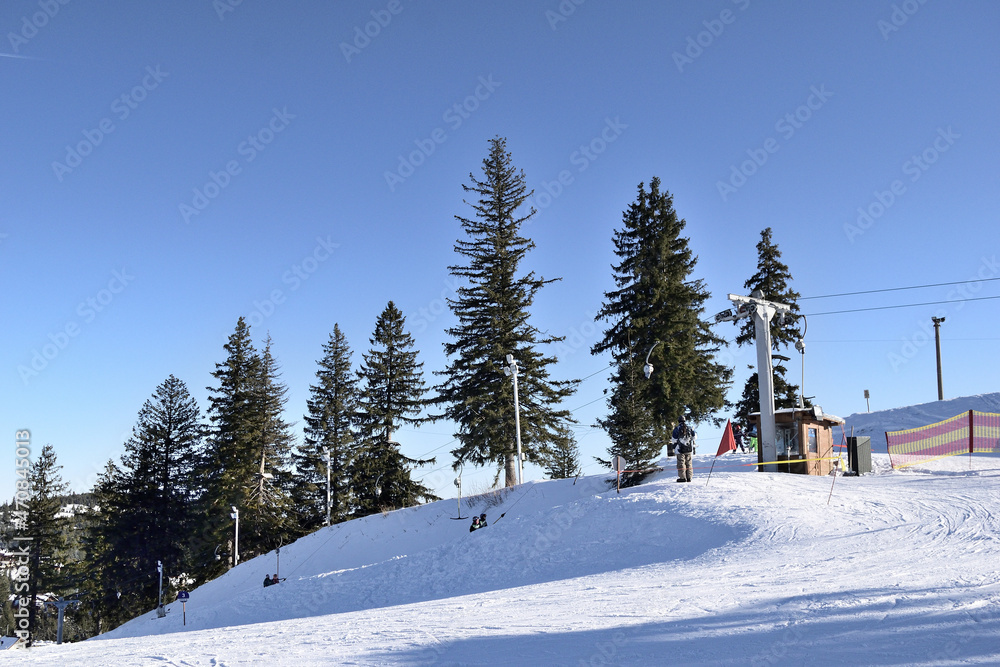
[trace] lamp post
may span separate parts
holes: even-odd
[[[326,465],[326,518],[325,525],[329,526],[331,522],[331,483],[330,464],[331,460],[329,448],[324,448],[324,458]]]
[[[231,506],[232,512],[230,516],[234,520],[235,526],[234,556],[234,567],[238,565],[239,561],[239,553],[238,549],[239,539],[239,511],[235,506]]]
[[[940,324],[945,321],[945,317],[932,317],[935,334],[937,369],[937,377],[938,399],[939,401],[943,400],[943,391],[942,368],[941,355],[940,332]]]
[[[517,462],[518,484],[523,484],[523,474],[520,427],[519,422],[518,372],[518,368],[517,363],[512,354],[507,354],[506,357],[507,366],[504,366],[504,373],[512,378],[514,395],[515,419],[515,425],[517,456]]]
[[[645,375],[646,379],[649,379],[654,369],[653,367],[649,362],[649,358],[653,350],[656,346],[660,344],[660,341],[656,341],[650,349],[646,357],[643,370]]]

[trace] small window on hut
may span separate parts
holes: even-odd
[[[808,428],[808,450],[810,453],[814,453],[818,452],[817,433],[817,429],[813,428]]]

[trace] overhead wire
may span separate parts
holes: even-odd
[[[823,295],[807,296],[798,298],[799,301],[805,300],[869,294],[927,288],[965,284],[977,282],[983,282],[1000,280],[1000,276],[993,278],[987,278],[919,285],[878,289]]]
[[[812,317],[825,315],[875,311],[932,305],[946,304],[951,303],[963,303],[973,301],[980,301],[1000,299],[1000,294],[995,296],[979,297],[935,301],[905,304],[897,304],[893,305],[829,311],[814,313],[802,313],[808,317]]]

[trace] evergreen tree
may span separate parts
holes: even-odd
[[[556,406],[572,393],[572,382],[551,380],[548,368],[557,360],[539,350],[539,346],[564,340],[558,337],[545,336],[529,323],[530,309],[539,290],[556,279],[545,280],[531,272],[521,273],[519,265],[535,244],[519,232],[536,211],[518,212],[532,193],[527,191],[524,173],[515,169],[504,138],[491,139],[489,154],[483,161],[482,181],[470,173],[470,184],[461,186],[476,199],[469,203],[475,215],[471,218],[456,216],[467,237],[456,242],[455,250],[467,263],[448,267],[453,276],[464,282],[448,302],[459,323],[446,331],[453,340],[444,345],[449,362],[435,402],[445,405],[444,413],[435,418],[447,418],[457,424],[459,445],[453,452],[456,468],[468,461],[478,466],[492,464],[505,473],[506,487],[517,483],[515,420],[512,383],[502,372],[506,355],[512,355],[518,366],[522,450],[529,459],[542,460],[546,451],[568,448],[572,438],[569,412]]]
[[[282,417],[287,400],[287,388],[280,380],[280,374],[277,362],[272,353],[272,340],[268,335],[261,353],[256,386],[254,409],[260,422],[260,428],[257,447],[260,464],[253,491],[249,495],[247,508],[250,514],[251,528],[260,539],[257,554],[291,541],[298,533],[297,527],[298,521],[291,499],[291,490],[295,484],[291,468],[294,439],[290,425]]]
[[[653,413],[645,401],[643,393],[643,383],[647,381],[640,366],[644,364],[644,357],[637,357],[633,348],[614,368],[608,401],[609,413],[605,418],[597,420],[597,424],[607,432],[612,443],[608,450],[609,459],[595,457],[598,462],[612,468],[611,457],[622,456],[632,469],[642,469],[648,467],[659,455],[664,443],[663,437],[659,434]],[[622,486],[635,485],[645,477],[647,473],[624,473],[621,479]]]
[[[115,591],[114,600],[100,593],[102,618],[114,626],[144,610],[155,608],[159,592],[157,566],[161,563],[168,583],[169,577],[190,571],[192,564],[187,548],[191,534],[199,522],[194,506],[202,491],[198,484],[197,463],[203,452],[203,428],[199,408],[182,381],[172,375],[157,387],[152,397],[141,408],[119,465],[109,461],[94,490],[101,510],[100,520],[91,527],[87,563],[93,583],[91,593]]]
[[[329,466],[330,522],[337,523],[349,518],[351,510],[348,472],[355,440],[354,421],[359,409],[357,380],[352,370],[351,349],[337,324],[323,348],[323,358],[318,362],[317,383],[311,386],[305,418],[304,445],[295,452],[295,462],[297,481],[294,492],[295,505],[299,510],[302,529],[306,531],[312,530],[325,522],[327,517],[327,466]],[[324,456],[329,451],[329,462]]]
[[[239,552],[241,561],[263,553],[288,541],[294,525],[290,512],[288,489],[291,484],[290,461],[291,438],[289,425],[281,418],[287,390],[279,381],[277,365],[270,351],[271,345],[269,337],[262,355],[255,351],[245,319],[241,317],[224,347],[228,355],[226,361],[217,365],[214,374],[219,387],[209,387],[210,425],[207,452],[202,468],[206,491],[202,510],[205,524],[200,541],[206,549],[213,543],[227,546],[228,554],[234,554],[233,524],[230,516],[233,506],[239,511],[240,531]]]
[[[695,423],[710,418],[725,405],[725,393],[731,381],[732,370],[716,362],[715,355],[726,341],[713,334],[703,316],[705,303],[710,296],[702,281],[690,278],[697,261],[682,233],[687,222],[677,216],[670,193],[660,190],[660,179],[653,177],[648,191],[640,183],[637,198],[623,214],[622,228],[614,233],[615,253],[621,261],[613,267],[616,290],[605,293],[605,301],[595,319],[609,323],[601,341],[593,346],[592,354],[611,352],[613,371],[608,417],[600,422],[613,440],[608,454],[624,456],[630,466],[647,467],[669,437],[674,421],[683,414]],[[647,381],[638,375],[647,357],[655,370]]]
[[[580,474],[581,470],[579,449],[574,439],[570,438],[560,441],[546,450],[544,458],[546,473],[550,479],[565,479],[575,477]]]
[[[413,338],[404,328],[405,318],[391,300],[377,320],[370,352],[364,355],[359,374],[361,384],[358,419],[361,441],[351,466],[351,481],[357,515],[363,515],[388,508],[411,506],[422,500],[436,500],[430,489],[411,479],[409,466],[433,463],[435,459],[417,460],[404,456],[392,434],[403,424],[419,425],[427,419],[419,416],[424,406],[425,385],[422,376],[422,363],[418,363]]]
[[[57,516],[60,510],[60,496],[67,494],[68,486],[62,480],[54,449],[51,444],[46,444],[38,456],[30,463],[26,477],[28,493],[26,513],[18,520],[19,534],[29,546],[29,561],[27,598],[29,606],[28,622],[29,644],[39,638],[36,634],[38,619],[38,598],[41,593],[63,594],[67,582],[61,571],[66,544],[62,528],[65,520]]]
[[[798,299],[801,295],[790,287],[792,279],[788,266],[781,261],[781,252],[772,239],[773,230],[769,227],[761,231],[761,240],[756,246],[758,254],[757,271],[743,284],[748,293],[759,292],[760,298],[788,305],[793,313],[799,312]],[[773,366],[775,408],[792,408],[798,405],[799,387],[788,382],[785,376],[786,367],[779,363]],[[749,424],[747,414],[760,411],[758,376],[755,371],[746,381],[741,399],[736,408],[736,419],[745,425]],[[803,336],[796,320],[781,322],[780,318],[772,318],[770,325],[772,351],[779,351]],[[737,345],[754,347],[756,339],[753,318],[743,318],[735,322],[739,328],[736,340]]]

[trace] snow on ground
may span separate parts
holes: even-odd
[[[845,426],[847,435],[853,434],[857,436],[870,436],[873,451],[885,451],[886,445],[885,432],[910,429],[945,420],[971,410],[982,412],[1000,413],[1000,393],[989,393],[926,403],[918,405],[866,413],[857,413],[847,417]]]
[[[860,477],[819,477],[753,472],[754,454],[721,456],[709,482],[712,452],[696,455],[695,482],[677,485],[669,468],[641,486],[618,493],[607,489],[604,476],[530,483],[514,489],[495,507],[462,505],[462,516],[487,511],[490,527],[470,535],[469,519],[455,520],[457,505],[453,499],[326,528],[281,549],[281,585],[264,589],[260,583],[277,565],[274,552],[248,562],[192,592],[184,627],[178,602],[164,620],[149,612],[101,638],[73,645],[49,646],[0,655],[0,660],[29,665],[523,665],[737,665],[816,664],[821,665],[1000,664],[1000,576],[996,568],[1000,554],[1000,459],[955,457],[899,471],[891,470],[885,453],[873,454],[874,473]]]

